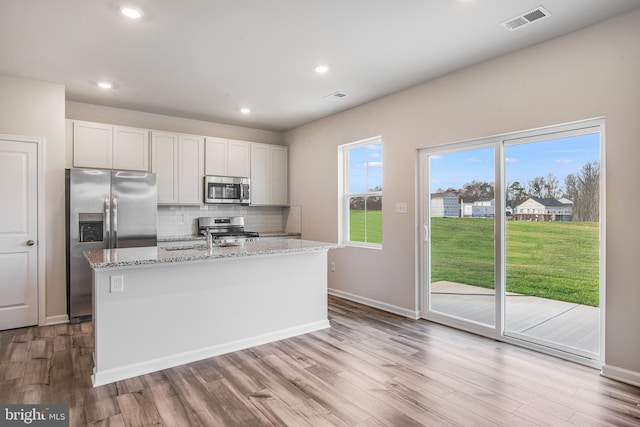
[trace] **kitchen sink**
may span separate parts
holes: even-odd
[[[167,251],[191,250],[197,249],[198,250],[203,250],[207,249],[207,245],[192,245],[188,246],[185,246],[167,247],[162,248]]]

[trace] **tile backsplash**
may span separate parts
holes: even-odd
[[[228,206],[220,205],[203,205],[201,206],[158,206],[158,238],[164,237],[197,235],[197,218],[202,217],[244,216],[245,222],[245,229],[249,231],[255,231],[264,233],[285,231],[290,232],[301,232],[299,207],[260,207],[232,205]]]

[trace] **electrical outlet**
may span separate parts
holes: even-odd
[[[123,275],[118,275],[116,276],[110,276],[110,293],[120,293],[124,292],[124,284]]]
[[[330,268],[331,272],[335,272],[336,270],[335,262],[331,262],[330,264]]]

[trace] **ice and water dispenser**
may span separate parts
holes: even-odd
[[[104,230],[104,213],[79,213],[79,242],[100,242],[104,240],[103,230]]]

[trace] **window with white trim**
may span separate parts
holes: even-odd
[[[382,141],[380,137],[376,137],[365,140],[339,146],[339,154],[342,165],[340,169],[342,186],[341,193],[341,207],[340,211],[341,235],[340,241],[346,244],[356,246],[381,247],[382,243]]]

